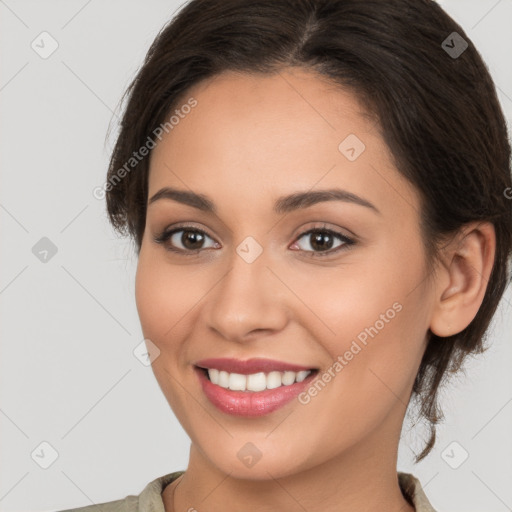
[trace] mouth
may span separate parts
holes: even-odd
[[[199,361],[194,365],[194,369],[199,379],[203,392],[211,403],[218,409],[224,413],[233,415],[251,417],[266,415],[282,407],[290,402],[309,386],[319,373],[319,369],[264,359],[253,359],[245,361],[230,359],[211,359]]]
[[[247,374],[243,374],[234,372],[229,372],[215,368],[205,368],[196,366],[196,369],[202,373],[211,383],[220,387],[234,391],[257,392],[290,386],[296,383],[301,383],[309,377],[317,374],[319,370],[314,368],[308,370],[294,371],[283,371],[259,372]]]

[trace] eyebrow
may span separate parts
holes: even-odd
[[[274,212],[278,214],[288,213],[293,211],[310,207],[321,202],[334,201],[341,201],[355,204],[366,207],[379,214],[381,213],[376,206],[367,200],[357,195],[342,189],[337,188],[314,191],[298,192],[278,198],[274,205]],[[189,191],[181,190],[169,187],[164,187],[157,192],[149,199],[148,206],[161,199],[166,199],[175,201],[195,208],[208,213],[217,214],[217,209],[213,201],[204,195]]]

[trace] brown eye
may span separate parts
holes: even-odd
[[[204,242],[205,236],[204,234],[196,231],[186,230],[181,231],[182,235],[179,239],[180,243],[184,246],[185,249],[193,250],[200,249]]]
[[[201,249],[208,248],[204,246],[205,241],[208,239],[214,243],[209,248],[216,248],[221,245],[216,242],[204,231],[194,227],[185,227],[183,226],[169,231],[165,231],[160,235],[154,238],[155,242],[164,245],[167,250],[179,253],[185,255],[193,255],[198,253]]]
[[[306,244],[301,249],[315,257],[318,256],[330,255],[344,249],[349,246],[355,243],[353,240],[340,233],[329,229],[319,228],[314,228],[300,235],[294,245],[300,246],[299,242],[297,242],[303,238],[310,241]],[[341,242],[333,248],[337,238]]]

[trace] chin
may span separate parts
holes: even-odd
[[[284,446],[278,447],[274,446],[267,440],[247,441],[247,435],[241,442],[232,439],[220,452],[217,444],[213,453],[207,449],[202,451],[216,468],[224,474],[228,474],[233,478],[244,480],[261,481],[286,477],[308,468],[306,458],[308,454],[303,452],[305,446],[289,447]],[[298,455],[304,456],[304,460],[299,460]]]

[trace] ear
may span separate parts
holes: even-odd
[[[494,226],[488,222],[474,222],[464,226],[450,243],[441,250],[443,263],[437,271],[435,293],[430,329],[436,335],[442,337],[450,336],[458,333],[465,329],[475,317],[482,303],[493,266],[496,246],[496,242]]]

